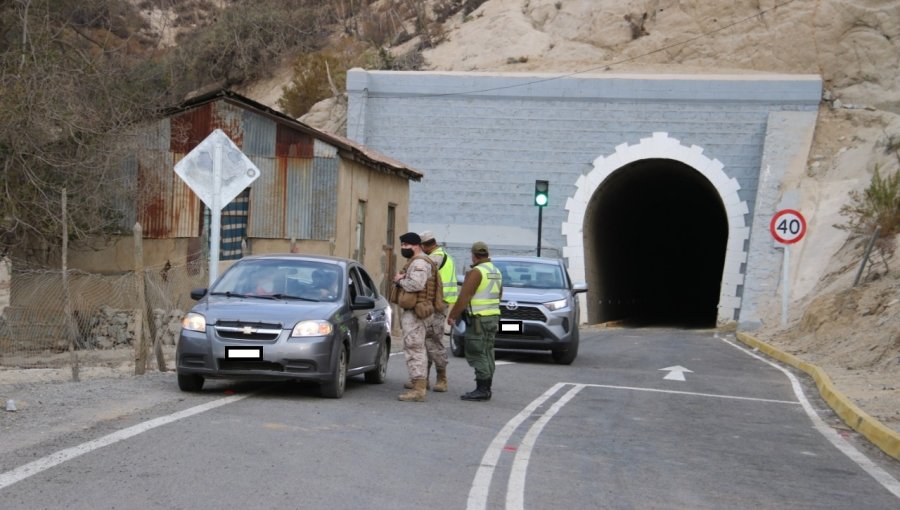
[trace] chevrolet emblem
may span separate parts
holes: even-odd
[[[250,335],[254,332],[252,327],[248,326],[244,326],[242,331],[244,335]]]

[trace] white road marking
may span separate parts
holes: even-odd
[[[777,364],[754,353],[747,349],[736,344],[728,339],[720,337],[716,334],[715,336],[724,342],[770,365],[784,373],[790,381],[795,394],[804,410],[818,431],[839,450],[847,456],[895,496],[900,498],[900,482],[885,471],[860,452],[851,444],[842,438],[837,431],[827,425],[819,416],[808,401],[798,380],[791,372]]]
[[[527,469],[533,447],[544,427],[566,403],[570,401],[586,385],[576,385],[553,404],[549,410],[545,412],[541,418],[534,423],[525,436],[518,448],[511,469],[507,489],[506,508],[514,510],[524,510],[524,495]]]
[[[524,508],[524,491],[526,480],[526,475],[532,449],[544,427],[566,403],[576,396],[578,392],[587,387],[683,395],[782,404],[797,405],[801,402],[759,398],[635,387],[580,383],[559,382],[533,401],[501,429],[490,444],[485,452],[472,484],[467,501],[467,510],[484,510],[487,506],[491,482],[501,454],[517,428],[543,404],[565,386],[574,387],[557,400],[530,429],[516,450],[507,486],[506,508],[517,510]]]
[[[241,400],[253,394],[251,393],[239,395],[235,395],[219,399],[165,416],[153,419],[115,432],[103,437],[69,448],[59,451],[6,472],[0,475],[0,490],[55,466],[95,450],[132,437],[155,428]]]
[[[468,496],[467,505],[467,510],[484,510],[486,507],[491,481],[501,453],[508,440],[521,423],[526,419],[542,404],[563,387],[564,383],[557,383],[542,395],[533,401],[501,429],[488,447],[481,461]]]
[[[661,371],[666,371],[670,372],[662,379],[667,380],[686,381],[684,373],[693,373],[693,371],[679,365],[658,369]]]
[[[550,407],[531,427],[516,449],[507,484],[506,509],[519,510],[525,507],[525,481],[532,450],[545,426],[562,408],[584,388],[597,388],[683,395],[780,404],[799,405],[800,402],[762,398],[671,390],[662,390],[654,388],[640,388],[632,386],[613,386],[605,384],[594,384],[559,382],[533,401],[518,414],[505,424],[485,451],[473,481],[466,506],[466,510],[482,510],[486,508],[492,480],[500,457],[516,429],[544,403],[565,386],[573,387]]]
[[[750,397],[692,392],[673,390],[665,390],[650,388],[619,386],[593,384],[571,383],[561,383],[571,385],[581,385],[587,387],[592,387],[638,391],[696,396],[716,398],[753,401],[772,403],[779,403],[797,405],[801,403],[796,401],[791,401]]]

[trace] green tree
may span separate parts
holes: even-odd
[[[135,65],[143,60],[129,46],[132,29],[127,3],[110,1],[20,0],[0,4],[0,20],[4,44],[0,50],[0,156],[0,254],[30,242],[32,246],[58,246],[61,233],[61,190],[67,189],[70,234],[73,239],[115,230],[122,221],[112,204],[133,199],[134,190],[122,185],[119,164],[127,146],[126,134],[131,126],[156,112],[165,94],[153,93],[166,85],[160,69],[151,64]]]

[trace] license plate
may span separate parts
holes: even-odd
[[[523,332],[523,328],[522,321],[512,321],[504,320],[500,322],[500,333],[513,333],[520,334]]]
[[[225,347],[225,355],[226,359],[262,359],[262,346],[257,347]]]

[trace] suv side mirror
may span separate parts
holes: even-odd
[[[190,293],[190,297],[194,300],[199,300],[205,296],[207,292],[207,288],[195,288],[197,289],[192,289]]]
[[[584,282],[580,282],[573,285],[572,292],[573,294],[584,293],[588,291],[588,287],[586,283]]]
[[[350,305],[351,309],[356,310],[375,309],[375,299],[369,296],[357,296]]]

